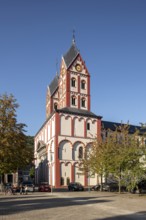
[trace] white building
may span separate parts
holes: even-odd
[[[60,74],[56,76],[47,89],[46,108],[46,120],[35,136],[35,155],[36,183],[47,181],[50,184],[57,188],[63,186],[67,186],[68,182],[76,181],[81,183],[86,187],[89,183],[88,175],[81,175],[81,171],[78,170],[81,165],[81,160],[84,155],[85,149],[89,150],[94,138],[101,135],[101,116],[96,115],[90,111],[90,75],[77,47],[73,38],[71,47],[63,57],[62,57],[60,69]],[[90,186],[97,183],[97,175],[90,177]]]

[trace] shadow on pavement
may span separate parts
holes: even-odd
[[[103,199],[99,199],[96,197],[72,197],[64,198],[54,197],[53,195],[48,197],[48,195],[43,196],[43,195],[33,197],[25,195],[20,197],[21,196],[15,197],[16,196],[6,197],[1,198],[0,203],[0,216],[2,216],[14,214],[30,211],[37,210],[61,207],[65,207],[77,205],[81,206],[84,205],[90,204],[90,205],[94,204],[110,202],[110,200]]]
[[[57,191],[56,196],[54,191],[54,194],[48,193],[34,193],[26,195],[22,195],[4,196],[0,198],[0,218],[4,219],[9,216],[10,216],[11,219],[11,215],[16,214],[23,213],[24,216],[27,212],[31,211],[35,212],[37,209],[37,211],[53,209],[58,208],[76,206],[80,209],[81,206],[88,205],[92,207],[92,205],[96,205],[96,203],[98,208],[98,204],[107,204],[113,201],[112,199],[113,195],[114,197],[117,195],[109,194],[102,194],[102,196],[97,194],[93,194],[91,193],[88,197],[89,193],[82,194],[82,192],[78,193],[78,196],[75,192],[71,192],[70,194],[63,192],[59,195],[62,195],[60,198],[57,193]],[[146,220],[146,211],[143,211],[139,212],[134,212],[126,214],[122,213],[119,215],[112,217],[100,218],[99,219],[97,214],[97,218],[92,218],[92,220],[126,220],[130,219],[139,220]],[[64,194],[65,197],[63,197]],[[98,209],[97,212],[98,214]]]
[[[93,219],[91,220],[146,220],[146,211],[142,211],[140,212],[136,212],[132,214],[123,215],[117,216],[119,215],[115,216],[103,218],[99,218]]]

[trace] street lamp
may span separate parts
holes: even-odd
[[[51,151],[50,152],[50,160],[51,170],[50,168],[51,172],[51,177],[50,175],[51,179],[51,195],[53,192],[53,168],[52,157],[52,153],[55,153]]]
[[[88,192],[90,192],[90,170],[88,170]]]

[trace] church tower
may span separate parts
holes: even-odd
[[[60,98],[60,103],[59,107],[62,107],[60,108],[66,107],[86,110],[90,111],[90,76],[85,64],[76,46],[75,41],[73,38],[72,44],[70,48],[67,52],[62,58],[60,76],[60,82],[59,86],[60,92],[59,90]]]
[[[60,76],[56,75],[55,77],[47,89],[46,106],[46,117],[48,118],[52,111],[57,108],[61,109],[66,107],[71,108],[81,109],[90,111],[90,75],[84,62],[76,46],[75,41],[73,38],[71,48],[63,55],[61,62],[60,72]]]

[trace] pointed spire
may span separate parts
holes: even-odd
[[[56,76],[59,76],[58,71],[58,59],[56,59]]]
[[[76,46],[75,41],[75,30],[73,30],[72,40],[72,44],[70,48],[67,52],[67,53],[63,55],[64,60],[67,68],[68,68],[73,61],[77,56],[79,53],[79,51]]]
[[[72,44],[75,44],[75,30],[73,28],[73,33]]]

